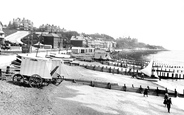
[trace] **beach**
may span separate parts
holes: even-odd
[[[144,97],[143,94],[130,92],[119,91],[101,88],[93,87],[67,81],[63,81],[59,86],[55,86],[51,84],[48,86],[43,87],[43,89],[38,89],[22,86],[16,85],[6,81],[0,81],[1,83],[0,87],[1,95],[0,99],[1,101],[1,107],[0,105],[1,114],[6,115],[14,114],[17,115],[53,115],[77,115],[75,114],[84,115],[111,115],[115,114],[126,115],[164,115],[168,114],[166,108],[163,103],[163,96],[155,96],[149,95],[148,97]],[[141,84],[143,88],[148,86],[151,88],[155,88],[157,87],[162,88],[167,85],[164,80],[157,83],[155,83],[143,80],[133,79],[131,76],[116,74],[109,73],[90,70],[83,67],[77,66],[71,66],[63,64],[61,70],[62,68],[62,74],[65,78],[76,79],[90,80],[102,82],[107,82],[118,83],[118,85],[123,85],[125,84],[130,87],[133,83],[135,88],[140,86]],[[173,104],[171,110],[171,115],[183,115],[184,111],[182,107],[184,106],[184,102],[183,98],[176,98],[172,97]],[[40,53],[39,56],[43,56],[46,53]],[[10,62],[9,58],[4,57],[3,60],[8,59]],[[28,54],[33,56],[36,54]],[[4,62],[8,64],[8,60]],[[10,56],[12,60],[14,58]],[[99,63],[94,62],[98,65]],[[167,87],[169,88],[174,89],[171,87]]]

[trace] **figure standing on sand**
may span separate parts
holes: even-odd
[[[164,100],[164,102],[163,102],[167,108],[169,113],[170,113],[170,110],[172,102],[170,97],[169,97],[168,93],[165,93]]]
[[[167,105],[168,113],[170,113],[171,104],[172,104],[170,96],[167,101]]]
[[[175,97],[179,96],[178,95],[176,88],[174,92]]]
[[[167,106],[167,102],[168,98],[169,98],[168,93],[165,93],[163,105],[164,103],[166,107]]]

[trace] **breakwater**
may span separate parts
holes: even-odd
[[[94,87],[105,88],[111,90],[125,91],[129,92],[133,92],[142,94],[143,93],[145,88],[148,88],[149,90],[149,95],[163,96],[165,93],[169,93],[170,96],[177,97],[184,97],[184,89],[182,94],[177,93],[176,89],[170,90],[169,90],[166,88],[162,88],[154,87],[154,88],[149,86],[145,87],[140,86],[136,86],[133,84],[130,86],[129,86],[125,84],[122,86],[118,85],[118,83],[105,82],[93,81],[84,80],[78,79],[71,79],[67,78],[64,80],[68,81],[72,81],[70,82],[77,83],[87,85]],[[96,71],[107,72],[115,74],[115,73],[120,74],[131,75],[131,73],[135,73],[132,71],[131,72],[129,68],[123,68],[123,71],[121,67],[113,67],[113,68],[109,66],[105,65],[99,66],[94,65],[82,64],[76,62],[75,64],[74,62],[69,64],[72,66],[73,65],[82,66],[80,67],[85,67],[87,69],[91,69]],[[3,71],[1,77],[6,77],[11,78],[10,69],[13,69],[8,67],[7,68],[7,69],[4,73]],[[5,79],[6,81],[6,78]]]
[[[149,95],[160,96],[164,96],[166,92],[167,93],[171,96],[169,97],[182,97],[183,99],[184,95],[184,91],[183,94],[179,94],[176,90],[177,89],[169,90],[166,88],[159,89],[158,87],[154,88],[148,87],[150,86],[145,87],[139,86],[135,86],[132,84],[131,86],[127,86],[125,83],[123,86],[118,85],[118,83],[102,82],[97,81],[93,81],[78,79],[74,79],[66,78],[63,80],[84,85],[88,85],[92,87],[105,88],[105,89],[114,90],[129,92],[131,92],[143,94],[144,90],[147,89],[148,89],[149,93]]]
[[[174,66],[165,64],[157,63],[155,63],[157,62],[153,63],[152,71],[156,71],[159,77],[165,79],[184,79],[184,67],[182,66]]]
[[[148,65],[149,62],[148,61],[144,62],[141,63],[141,62],[125,60],[118,60],[114,62],[110,61],[106,61],[102,62],[103,66],[98,67],[97,71],[98,70],[105,71],[110,73],[112,72],[126,74],[131,75],[138,74],[142,73],[139,71],[144,68]],[[161,63],[153,62],[152,67],[152,73],[155,72],[156,72],[158,76],[162,79],[184,79],[184,67],[182,66],[174,66],[166,64]],[[90,68],[88,69],[92,69],[92,67],[88,67]],[[94,66],[92,65],[90,66],[93,66],[94,69]],[[107,66],[104,66],[105,65]],[[99,69],[100,68],[102,69]]]

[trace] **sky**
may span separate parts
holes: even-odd
[[[71,30],[76,31],[80,33],[92,34],[96,33],[105,34],[109,35],[115,38],[124,37],[129,37],[138,39],[139,42],[141,42],[152,45],[159,45],[171,50],[184,50],[184,0],[1,0],[0,5],[1,3],[0,9],[1,13],[0,20],[3,24],[7,24],[15,18],[25,18],[31,20],[34,24],[34,26],[38,27],[43,24],[53,24],[61,27],[67,30]]]

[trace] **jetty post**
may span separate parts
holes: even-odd
[[[2,76],[2,70],[0,68],[0,79]]]
[[[6,70],[6,74],[9,74],[10,72],[10,66],[7,66]]]

